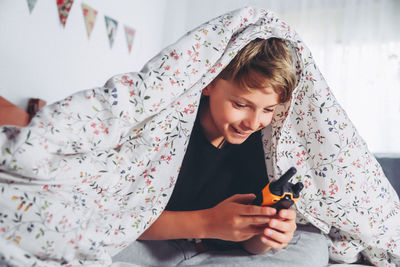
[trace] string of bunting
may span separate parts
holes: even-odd
[[[89,39],[92,32],[98,15],[98,11],[86,4],[81,2],[81,6],[83,14],[86,30]],[[74,2],[74,0],[56,0],[59,16],[60,21],[63,27],[65,27],[70,12]],[[105,21],[106,30],[109,41],[110,48],[112,48],[116,35],[118,27],[118,21],[108,16],[104,15]],[[134,29],[124,24],[124,30],[129,53],[131,53],[135,31]],[[38,0],[27,0],[28,8],[31,14]]]

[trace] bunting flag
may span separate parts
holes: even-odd
[[[129,27],[125,25],[125,31],[126,37],[129,53],[131,52],[133,40],[135,31],[134,29]]]
[[[107,16],[105,16],[105,20],[107,32],[108,37],[110,45],[112,48],[115,37],[117,31],[118,23],[117,21]]]
[[[60,21],[65,28],[66,21],[68,17],[70,11],[74,0],[57,0],[57,4],[59,13]]]
[[[31,14],[32,12],[32,11],[34,8],[36,4],[37,0],[27,0],[29,11]]]
[[[97,15],[98,14],[97,10],[94,9],[87,5],[83,3],[80,5],[82,6],[83,14],[85,22],[87,33],[89,38],[93,29],[95,21],[96,21]]]

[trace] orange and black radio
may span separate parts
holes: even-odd
[[[268,183],[261,192],[257,195],[255,201],[254,199],[253,204],[257,205],[266,206],[270,206],[276,208],[277,212],[282,209],[288,209],[294,202],[298,200],[300,191],[302,190],[304,186],[301,182],[294,184],[289,182],[289,179],[297,172],[296,168],[291,167],[288,171],[281,176],[277,181]]]

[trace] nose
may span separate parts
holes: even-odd
[[[263,127],[262,122],[261,120],[262,116],[259,112],[255,111],[256,112],[250,112],[247,116],[243,121],[243,130],[248,131],[255,131]]]

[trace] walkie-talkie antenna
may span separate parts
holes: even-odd
[[[291,167],[276,181],[271,183],[270,186],[270,192],[276,195],[282,195],[284,186],[289,180],[297,171],[296,168],[292,167]]]

